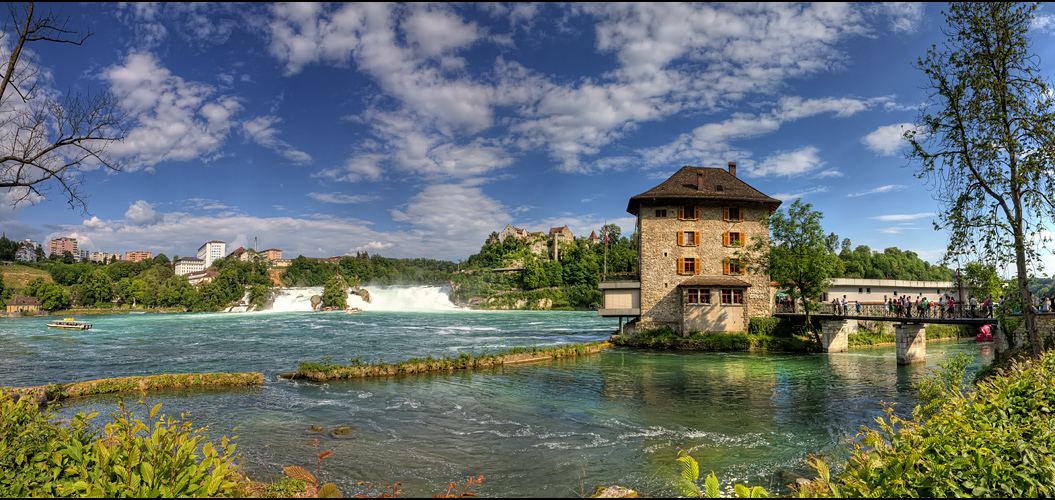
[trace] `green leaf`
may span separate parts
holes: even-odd
[[[745,486],[740,484],[734,484],[734,491],[738,498],[751,498],[751,493],[749,489]]]
[[[719,491],[719,484],[717,479],[713,471],[712,471],[705,481],[705,488],[706,494],[708,498],[717,498],[720,496]]]

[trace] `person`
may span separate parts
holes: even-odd
[[[951,297],[949,297],[948,304],[949,304],[948,309],[949,317],[951,318],[955,318],[956,316],[955,305],[955,299]]]
[[[993,300],[991,294],[986,298],[986,318],[993,318],[993,311],[994,307]]]
[[[843,316],[848,314],[848,310],[847,305],[848,305],[847,300],[844,296],[841,302],[841,308]]]
[[[856,314],[859,316],[861,313],[861,305],[858,299],[856,302],[855,300],[856,306]]]

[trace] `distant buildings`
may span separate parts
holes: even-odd
[[[192,257],[185,257],[177,260],[174,265],[174,273],[179,276],[188,275],[204,271],[206,268],[204,260]]]
[[[206,268],[210,267],[214,260],[222,258],[226,255],[226,246],[225,242],[219,241],[209,241],[202,245],[198,250],[197,257],[203,260]]]
[[[116,260],[118,261],[123,259],[122,255],[114,253],[102,252],[97,251],[89,253],[89,260],[92,262],[107,264],[112,260]]]
[[[152,259],[152,253],[144,251],[133,251],[131,252],[126,252],[124,260],[138,263],[142,260],[148,259]]]
[[[65,252],[69,252],[71,255],[78,256],[77,239],[65,237],[61,237],[57,239],[49,241],[49,256],[54,255],[62,256]]]
[[[249,251],[242,247],[238,247],[227,256],[235,259],[235,260],[243,262],[248,262],[251,257]]]
[[[7,312],[11,313],[14,312],[21,312],[25,311],[32,312],[38,312],[40,308],[40,301],[35,297],[16,296],[7,302]]]
[[[282,259],[282,251],[277,249],[271,248],[273,249],[268,249],[263,252],[267,261],[272,263]]]

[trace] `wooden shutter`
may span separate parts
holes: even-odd
[[[684,241],[684,232],[682,231],[678,231],[677,234],[677,245],[682,245]]]
[[[728,258],[724,259],[723,260],[723,274],[727,275],[730,274],[730,263]]]
[[[729,207],[723,207],[723,219],[728,222],[730,215]]]
[[[679,205],[678,208],[678,219],[684,219],[684,206]]]
[[[740,245],[738,246],[745,247],[746,245],[746,233],[741,231],[740,236]]]
[[[739,219],[740,221],[744,221],[745,219],[745,211],[744,207],[740,207],[738,211],[739,215]]]
[[[697,274],[697,275],[701,273],[701,259],[699,258],[694,258],[694,273],[692,274]]]
[[[746,267],[743,261],[739,259],[738,264],[740,273],[738,274],[745,275],[746,273]]]
[[[730,246],[730,234],[729,232],[725,232],[724,234],[723,232],[723,246],[727,246],[726,247]]]
[[[699,220],[700,218],[700,208],[699,206],[695,206],[694,209],[694,219]]]
[[[678,258],[677,263],[677,274],[683,274],[684,272],[684,265],[685,259],[683,258]]]
[[[694,245],[699,247],[700,243],[700,233],[701,232],[698,231],[694,232]]]

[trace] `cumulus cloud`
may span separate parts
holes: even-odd
[[[902,138],[905,131],[917,129],[913,123],[900,123],[890,125],[882,126],[862,138],[861,142],[871,151],[882,156],[893,156],[909,143]]]
[[[281,132],[273,126],[282,120],[275,116],[261,116],[248,121],[242,122],[243,133],[246,137],[263,146],[276,152],[293,163],[299,165],[307,164],[312,162],[312,157],[308,154],[294,148],[289,144],[276,136]]]
[[[771,195],[774,198],[786,202],[812,195],[827,192],[829,188],[826,186],[820,186],[812,188],[793,193],[779,193]]]
[[[795,176],[802,175],[817,170],[825,164],[818,157],[819,150],[812,146],[807,146],[800,149],[792,151],[779,152],[763,160],[745,173],[748,177]]]
[[[164,68],[154,54],[132,52],[127,55],[121,64],[111,66],[102,73],[125,109],[139,117],[123,141],[113,144],[109,152],[129,159],[127,170],[132,172],[141,168],[152,169],[153,165],[163,161],[186,161],[214,153],[221,147],[233,125],[232,116],[243,108],[238,99],[232,96],[215,95],[215,89],[209,85],[185,80]]]
[[[156,224],[162,220],[162,215],[153,209],[152,205],[144,200],[138,200],[129,207],[125,214],[125,220],[132,225],[141,226],[146,226]]]

